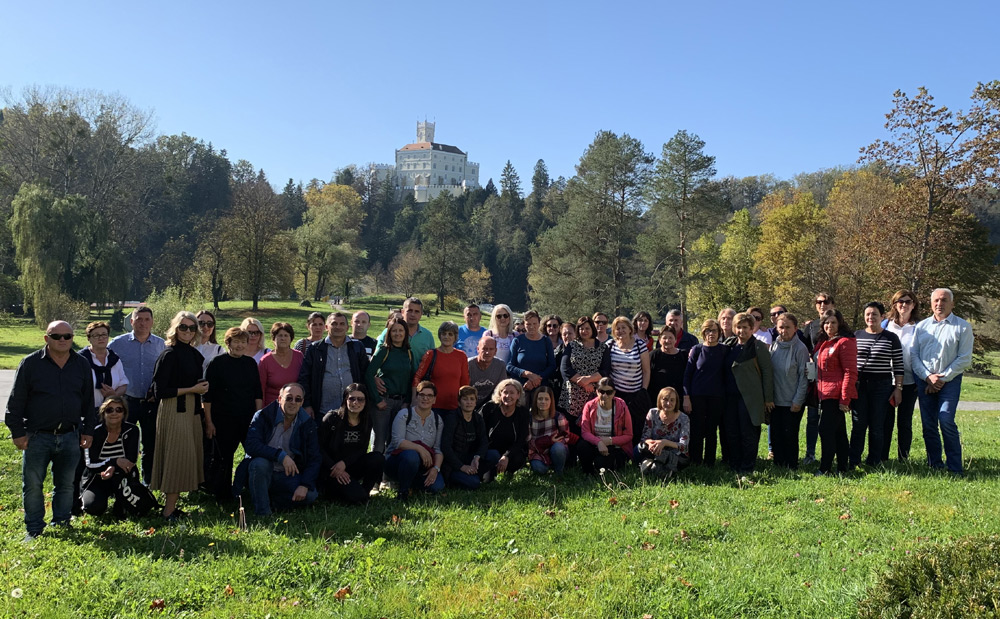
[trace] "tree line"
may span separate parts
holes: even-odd
[[[966,111],[939,106],[925,88],[912,97],[897,91],[886,122],[887,137],[866,146],[852,166],[803,173],[787,181],[768,175],[720,178],[707,145],[694,133],[681,129],[662,145],[658,156],[630,135],[600,130],[582,155],[571,178],[551,178],[544,160],[538,159],[527,187],[508,160],[498,181],[460,195],[444,194],[424,204],[397,192],[392,177],[379,181],[367,166],[352,165],[304,184],[290,179],[279,193],[263,171],[189,135],[154,135],[149,114],[115,95],[31,87],[16,97],[7,92],[0,122],[0,212],[8,225],[0,229],[0,300],[5,308],[21,303],[41,321],[72,314],[91,302],[112,305],[173,287],[179,295],[219,302],[226,299],[277,297],[433,292],[441,309],[450,297],[572,315],[597,311],[626,315],[640,308],[662,316],[669,307],[680,307],[691,320],[712,316],[720,307],[778,303],[809,316],[811,296],[820,289],[835,295],[846,317],[857,325],[865,301],[886,298],[897,288],[911,288],[924,298],[933,286],[948,285],[960,293],[960,311],[975,319],[983,314],[982,299],[998,298],[995,260],[1000,226],[996,201],[1000,127],[1000,82],[977,85]]]

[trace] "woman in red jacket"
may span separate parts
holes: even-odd
[[[820,467],[816,475],[825,475],[830,473],[835,453],[839,472],[848,472],[849,445],[846,429],[845,415],[850,413],[850,401],[856,398],[857,364],[857,348],[855,338],[840,334],[845,321],[837,309],[825,313],[822,319],[820,335],[814,356],[818,371],[817,386],[820,403],[820,414],[819,431],[821,442],[821,452]]]
[[[583,472],[594,475],[600,469],[616,470],[624,467],[633,455],[632,439],[633,435],[631,416],[624,400],[615,396],[616,391],[613,380],[609,377],[603,377],[597,384],[598,398],[590,400],[585,404],[581,416],[580,424],[582,440],[578,442],[578,454]]]

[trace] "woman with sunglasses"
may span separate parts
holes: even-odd
[[[560,334],[563,321],[558,315],[551,314],[544,317],[541,322],[543,334],[550,339],[554,350],[555,349],[560,346],[561,342]]]
[[[201,396],[208,392],[209,383],[203,379],[203,358],[195,347],[200,343],[196,317],[192,312],[181,311],[174,316],[166,333],[164,350],[160,355],[154,368],[153,391],[158,404],[155,444],[150,489],[164,492],[166,497],[163,515],[168,521],[175,521],[184,515],[176,506],[181,492],[195,491],[204,480],[203,459],[203,435],[202,422],[198,413],[201,408]]]
[[[917,390],[911,367],[911,352],[916,324],[922,319],[917,296],[911,290],[898,290],[892,297],[887,316],[881,326],[897,336],[902,347],[904,375],[902,384],[901,395],[890,402],[890,407],[885,416],[881,460],[887,462],[891,445],[894,422],[897,427],[897,457],[901,460],[908,460],[912,441],[912,418],[917,396]]]
[[[510,348],[513,341],[517,334],[512,328],[513,320],[512,310],[506,304],[496,304],[492,311],[488,330],[483,335],[488,335],[492,337],[496,340],[497,351],[495,357],[506,364],[510,359]]]
[[[212,359],[225,353],[225,349],[217,343],[216,334],[216,321],[213,313],[203,309],[196,314],[201,340],[201,344],[197,348],[204,358],[204,368],[205,372]]]
[[[577,443],[578,453],[582,469],[586,474],[595,475],[602,469],[615,470],[622,469],[633,456],[633,431],[630,412],[624,400],[615,396],[616,392],[614,380],[608,376],[599,380],[597,386],[598,399],[589,401],[584,407],[581,418],[581,440]]]
[[[608,329],[609,321],[608,315],[602,312],[595,312],[592,317],[592,321],[596,327],[595,336],[598,341],[607,345],[611,345],[611,340],[610,333]]]
[[[119,395],[108,396],[99,409],[99,424],[95,427],[93,439],[90,448],[84,451],[84,468],[81,499],[83,511],[94,516],[101,515],[107,510],[110,497],[116,494],[121,478],[135,468],[139,453],[139,430],[135,425],[127,422],[128,412],[124,397]],[[122,498],[116,498],[114,514],[119,517],[125,514],[119,502]]]
[[[238,447],[245,439],[254,413],[264,407],[262,387],[257,366],[250,357],[244,354],[248,339],[247,333],[236,326],[225,331],[224,340],[229,352],[214,358],[209,364],[206,375],[210,388],[203,398],[206,437],[214,440],[214,452],[206,474],[208,487],[220,502],[232,501],[233,460]]]
[[[369,401],[364,386],[354,382],[344,389],[341,409],[326,413],[317,430],[323,462],[318,478],[317,485],[321,493],[349,504],[363,504],[368,502],[372,490],[382,478],[385,459],[381,453],[368,451],[369,441],[372,431],[372,424]]]
[[[245,354],[253,358],[255,362],[259,364],[264,355],[271,351],[264,346],[263,328],[261,322],[255,318],[249,317],[242,321],[240,328],[248,334],[248,345]]]

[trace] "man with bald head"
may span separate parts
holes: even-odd
[[[477,356],[468,359],[470,385],[477,389],[477,408],[490,399],[497,384],[508,378],[505,363],[495,357],[497,349],[496,339],[491,336],[485,334],[479,339]]]
[[[93,378],[89,362],[73,351],[73,326],[64,321],[54,321],[47,326],[44,338],[45,347],[24,357],[18,366],[7,405],[5,422],[10,430],[15,447],[23,452],[22,461],[24,519],[27,531],[26,540],[31,540],[43,533],[45,526],[45,505],[43,486],[49,464],[52,464],[54,487],[51,524],[69,526],[73,501],[74,475],[80,456],[80,449],[90,447],[96,418],[93,396]]]

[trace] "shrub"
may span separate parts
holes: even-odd
[[[1000,566],[997,559],[1000,555],[1000,536],[959,539],[948,544],[930,545],[897,562],[892,563],[889,570],[870,590],[859,606],[859,617],[866,618],[981,617],[1000,617]]]
[[[153,311],[154,322],[152,331],[163,338],[174,316],[181,310],[197,313],[200,309],[210,307],[210,302],[202,299],[195,299],[182,295],[178,288],[171,286],[161,292],[154,290],[147,298],[145,305],[149,306]]]
[[[84,323],[89,319],[90,311],[89,305],[85,302],[76,300],[64,293],[58,292],[45,291],[38,295],[35,300],[34,312],[36,324],[43,328],[53,321],[58,320],[63,320],[76,327]]]

